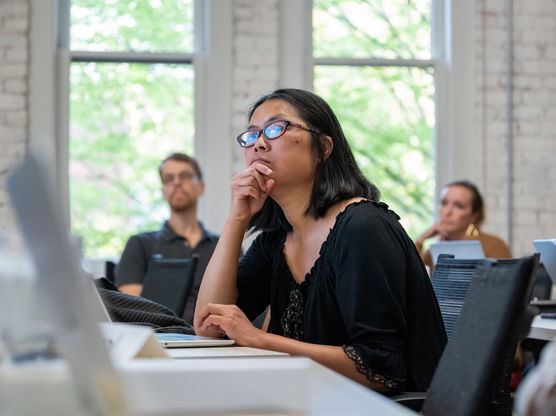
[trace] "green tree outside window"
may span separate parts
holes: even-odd
[[[432,65],[421,64],[431,58],[431,45],[430,0],[410,1],[399,0],[313,0],[313,46],[316,63],[314,70],[314,90],[328,101],[338,116],[362,170],[382,190],[382,199],[402,217],[402,222],[409,234],[415,236],[428,226],[433,218],[434,168],[433,142],[434,114],[434,74]],[[381,60],[380,65],[352,64],[350,60],[363,58]],[[318,64],[320,58],[339,58],[341,63],[333,65]],[[420,60],[420,65],[414,65],[415,60]],[[389,67],[388,59],[394,63]]]
[[[173,150],[193,154],[194,119],[194,73],[192,64],[156,63],[156,53],[191,53],[193,48],[192,0],[72,0],[70,43],[72,51],[104,52],[119,52],[121,61],[117,62],[95,61],[95,55],[86,62],[73,62],[70,67],[70,129],[69,152],[70,204],[72,233],[83,236],[84,254],[88,257],[119,257],[128,236],[141,231],[158,228],[167,215],[157,171],[160,160]],[[127,52],[141,52],[154,53],[154,61],[150,63],[125,62]]]

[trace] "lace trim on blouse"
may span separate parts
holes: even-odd
[[[282,316],[280,321],[284,336],[290,338],[298,340],[302,340],[303,336],[303,320],[304,302],[300,286],[298,285],[291,290],[289,298],[289,302]]]
[[[396,380],[389,378],[377,373],[367,366],[355,347],[347,345],[344,345],[342,348],[350,359],[354,361],[357,371],[365,376],[370,382],[382,384],[391,389],[396,390],[401,390],[404,386],[404,382]]]

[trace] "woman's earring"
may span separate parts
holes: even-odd
[[[472,223],[470,223],[467,228],[466,231],[466,236],[469,237],[478,237],[480,233],[476,226]]]

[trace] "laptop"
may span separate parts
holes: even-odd
[[[543,263],[548,274],[552,280],[553,284],[556,284],[556,239],[539,239],[532,241],[535,248],[540,254],[540,261]]]
[[[62,222],[55,210],[46,186],[42,180],[39,168],[33,158],[29,158],[9,176],[7,185],[10,196],[22,229],[23,236],[39,271],[47,288],[40,289],[49,291],[55,287],[58,293],[72,299],[78,297],[73,295],[78,290],[75,286],[81,287],[90,309],[89,315],[96,321],[113,322],[96,288],[90,279],[91,284],[78,284],[79,279],[71,279],[66,276],[83,276],[78,265],[77,256],[71,245],[68,234],[63,231]],[[166,348],[204,347],[215,346],[227,346],[235,344],[234,340],[206,337],[175,333],[156,333],[156,338]],[[55,307],[60,307],[65,302],[56,302]],[[74,307],[79,308],[78,304]]]
[[[439,254],[449,254],[454,256],[454,258],[471,259],[478,259],[485,258],[484,252],[480,240],[456,240],[454,241],[441,241],[431,244],[430,248],[433,264],[436,264]]]
[[[59,213],[44,180],[45,176],[39,169],[34,157],[28,156],[26,160],[8,174],[6,185],[23,238],[28,248],[37,272],[37,284],[47,301],[58,348],[68,365],[53,367],[52,393],[63,390],[64,397],[70,397],[75,390],[83,408],[77,409],[85,414],[106,415],[129,415],[133,414],[152,415],[247,413],[282,410],[286,413],[306,411],[306,405],[309,366],[313,365],[308,359],[276,360],[263,361],[254,357],[248,364],[246,360],[198,360],[176,361],[164,359],[136,360],[112,363],[96,318],[104,312],[98,310],[100,305],[80,267]],[[273,394],[279,388],[287,390],[285,396]],[[66,369],[71,370],[71,376],[67,378]],[[245,391],[253,393],[246,396]]]
[[[166,348],[177,348],[200,347],[212,347],[229,346],[234,344],[236,340],[207,337],[186,334],[172,333],[155,333],[157,340]]]
[[[7,176],[6,187],[11,200],[22,235],[33,260],[37,276],[37,287],[48,303],[54,336],[58,340],[57,347],[70,365],[78,394],[86,409],[92,414],[129,414],[128,407],[119,377],[112,364],[97,323],[93,318],[99,316],[98,307],[84,279],[68,235],[64,231],[63,221],[52,198],[53,192],[49,192],[43,175],[33,157],[29,156],[23,163],[11,171]],[[110,394],[106,389],[109,385]]]

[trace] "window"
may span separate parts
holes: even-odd
[[[143,230],[159,228],[163,219],[167,217],[167,207],[162,199],[157,169],[159,161],[170,152],[179,151],[194,154],[194,77],[193,0],[71,0],[69,50],[70,57],[69,80],[69,196],[72,233],[83,236],[84,254],[89,257],[112,257],[120,254],[129,235]]]
[[[358,162],[366,176],[381,189],[383,200],[402,217],[402,224],[413,238],[428,226],[433,219],[435,180],[433,131],[435,126],[435,69],[432,50],[432,0],[313,0],[313,86],[315,91],[329,102],[340,120]]]

